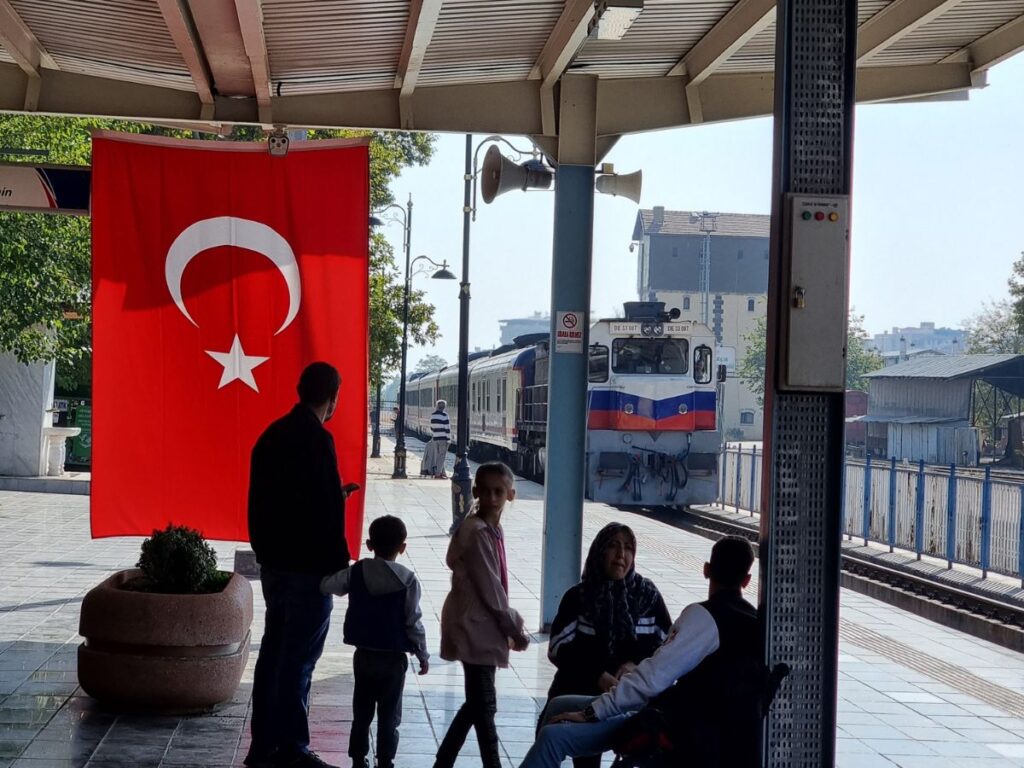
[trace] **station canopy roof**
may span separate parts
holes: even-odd
[[[0,111],[104,116],[217,127],[239,123],[309,127],[346,127],[504,133],[551,137],[557,135],[559,79],[570,72],[597,76],[597,135],[611,138],[625,133],[770,114],[773,106],[775,0],[646,0],[630,25],[638,0],[327,0],[0,0]],[[986,69],[1024,48],[1024,0],[859,0],[858,101],[871,102],[958,96],[984,84]]]
[[[1024,396],[1024,355],[1014,354],[975,354],[971,355],[946,355],[922,357],[887,367],[865,374],[865,378],[872,380],[896,379],[952,381],[965,378],[985,382],[996,388],[1017,396]]]

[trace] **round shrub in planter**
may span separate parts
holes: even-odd
[[[120,708],[138,711],[186,713],[204,711],[230,699],[236,690],[248,658],[253,607],[252,589],[245,577],[216,570],[216,555],[196,530],[170,526],[144,541],[138,568],[114,573],[86,594],[81,608],[79,632],[84,638],[78,652],[78,678],[86,694]]]

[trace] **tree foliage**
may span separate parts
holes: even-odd
[[[415,369],[415,372],[432,372],[440,370],[447,366],[447,361],[441,356],[432,354],[424,357],[420,360]]]
[[[89,382],[91,307],[91,272],[90,227],[88,218],[39,214],[0,213],[0,350],[8,350],[24,363],[56,359],[59,388],[69,392]],[[88,165],[91,153],[90,130],[97,129],[218,140],[253,140],[263,138],[259,127],[236,127],[230,136],[219,137],[123,121],[14,115],[0,117],[0,147],[45,150],[47,164]],[[397,368],[400,355],[403,278],[398,271],[393,250],[381,235],[373,233],[370,244],[370,346],[372,383]],[[426,134],[341,130],[308,132],[309,139],[370,136],[370,207],[375,210],[395,201],[389,185],[406,166],[427,164],[434,150],[434,137]],[[410,338],[420,345],[434,341],[438,335],[431,305],[425,302],[421,291],[410,296]]]
[[[1008,285],[1010,297],[1010,305],[1013,328],[1013,335],[1019,339],[1024,333],[1024,251],[1013,264],[1011,274],[1008,280]]]
[[[881,355],[876,351],[866,346],[868,335],[863,326],[864,316],[854,314],[851,309],[848,320],[847,349],[846,389],[867,390],[866,374],[881,368],[883,363]],[[747,351],[737,367],[738,376],[748,388],[756,395],[758,404],[763,405],[766,362],[766,335],[767,328],[766,317],[758,319],[752,331],[744,337]]]
[[[1024,352],[1024,332],[1016,316],[1015,302],[1008,299],[983,302],[980,310],[963,322],[967,335],[967,353],[972,354],[993,353],[1016,354]]]

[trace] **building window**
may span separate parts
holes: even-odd
[[[749,410],[745,410],[740,412],[740,423],[743,425],[754,425],[754,412]]]
[[[744,258],[744,252],[741,248],[738,252],[738,256],[737,258],[741,260],[742,259]]]
[[[685,296],[687,297],[683,297],[682,305],[682,309],[688,311],[691,307],[691,300],[689,296]]]
[[[747,312],[751,312],[755,311],[755,307],[756,303],[754,298],[748,298],[747,303]]]
[[[674,246],[672,248],[672,256],[673,258],[677,258],[679,254],[678,253],[678,247]]]

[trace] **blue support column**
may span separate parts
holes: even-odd
[[[982,493],[981,528],[981,549],[980,554],[982,573],[982,578],[987,578],[987,572],[990,567],[991,533],[992,498],[991,466],[987,465],[985,471]]]
[[[587,378],[587,351],[589,343],[589,316],[594,184],[594,166],[560,163],[556,177],[551,319],[555,324],[564,312],[580,313],[583,336],[579,351],[559,351],[552,336],[548,394],[548,412],[542,581],[542,626],[550,626],[564,591],[579,581],[581,571],[582,515],[584,492]]]
[[[1024,486],[1021,486],[1020,491],[1019,529],[1018,544],[1018,574],[1021,579],[1022,588],[1024,588]]]
[[[740,502],[742,482],[743,453],[741,444],[737,447],[736,462],[736,467],[734,491],[734,504],[735,512],[739,515],[740,507]]]
[[[925,480],[925,464],[923,459],[919,461],[917,476],[917,480],[915,504],[915,546],[918,560],[920,560],[924,544],[924,515],[926,487]]]
[[[869,453],[866,458],[864,473],[863,507],[862,524],[862,536],[866,547],[870,536],[871,510],[871,480],[872,460]]]
[[[895,543],[897,488],[897,478],[896,457],[891,457],[889,472],[889,500],[887,529],[887,539],[889,546],[890,552],[893,552]]]
[[[956,521],[957,517],[956,512],[957,497],[956,488],[956,465],[951,463],[947,489],[947,517],[946,544],[947,566],[951,569],[954,558],[955,560],[956,528]]]

